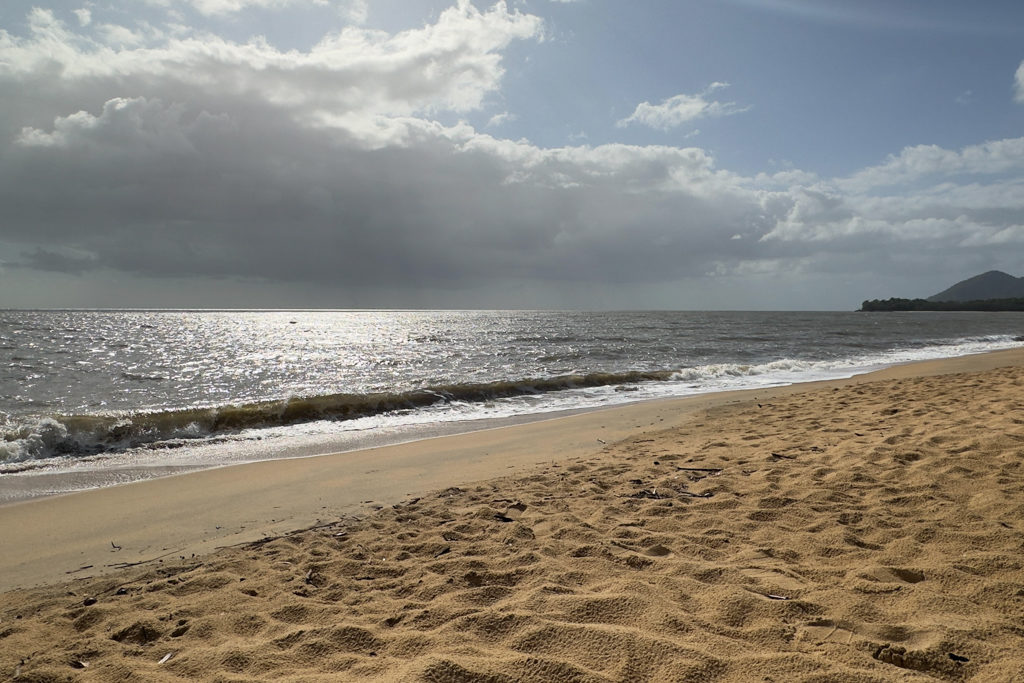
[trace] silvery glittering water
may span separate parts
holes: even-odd
[[[247,458],[270,457],[305,439],[303,452],[336,449],[331,436],[351,431],[402,432],[423,425],[591,408],[636,400],[839,377],[904,361],[953,356],[1021,345],[1024,313],[945,313],[587,312],[427,311],[0,311],[0,471],[69,467],[84,460],[110,467],[145,452],[147,463],[218,458],[210,444],[228,443],[233,452],[245,451]]]

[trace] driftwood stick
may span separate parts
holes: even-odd
[[[120,569],[137,566],[150,563],[165,557],[172,555],[178,551],[171,551],[152,558],[134,562],[123,562],[105,565],[103,566],[107,567]]]
[[[310,531],[334,527],[345,523],[347,521],[343,518],[334,521],[316,524],[306,527],[271,536],[267,536],[251,541],[244,541],[232,544],[215,546],[215,550],[228,548],[247,547],[259,547],[273,541]],[[358,518],[353,518],[353,521],[358,521]]]

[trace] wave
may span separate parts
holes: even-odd
[[[824,362],[793,360],[795,359],[781,359],[781,360],[758,364],[740,364],[730,363],[712,364],[683,369],[672,373],[671,379],[679,381],[692,382],[706,382],[707,380],[734,377],[738,378],[758,376],[772,373],[793,372],[803,372],[814,369],[829,367],[831,366]]]
[[[0,428],[0,463],[13,463],[60,456],[85,456],[143,446],[156,447],[173,447],[189,440],[236,433],[246,429],[275,427],[322,420],[347,420],[450,403],[477,402],[575,389],[671,380],[673,371],[630,371],[621,373],[593,373],[486,383],[443,385],[403,392],[360,394],[333,394],[230,405],[120,414],[52,415]]]
[[[947,358],[986,352],[1018,346],[1024,341],[1024,336],[990,335],[961,338],[949,341],[891,350],[884,352],[833,358],[828,360],[806,360],[786,358],[759,363],[724,363],[710,364],[681,369],[671,374],[672,381],[687,382],[703,386],[712,385],[718,388],[726,388],[736,381],[764,378],[771,383],[786,383],[792,381],[808,381],[812,379],[832,379],[902,363],[941,358]]]
[[[342,393],[183,409],[83,415],[40,415],[26,420],[0,414],[0,473],[24,470],[47,458],[89,456],[141,447],[154,449],[180,447],[199,440],[228,439],[246,430],[272,428],[328,420],[355,420],[389,414],[408,419],[451,420],[565,409],[596,407],[620,402],[845,377],[890,365],[926,359],[959,356],[1022,345],[1021,336],[995,335],[971,337],[863,355],[811,360],[785,358],[758,363],[719,363],[664,370],[577,373],[553,377],[430,386],[404,392]],[[488,401],[531,396],[544,397],[541,401],[517,407],[503,406],[494,412]],[[597,389],[586,396],[572,390]],[[138,381],[152,381],[155,376],[139,376]]]

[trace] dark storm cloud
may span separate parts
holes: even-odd
[[[656,279],[680,272],[731,246],[716,225],[734,226],[757,207],[729,207],[689,193],[649,190],[652,183],[670,182],[664,161],[635,160],[625,169],[580,170],[579,161],[559,161],[524,171],[520,165],[483,148],[469,148],[446,138],[425,138],[405,146],[363,150],[342,135],[277,126],[256,123],[228,126],[215,117],[180,118],[148,100],[110,104],[103,115],[73,130],[65,125],[61,146],[15,148],[21,174],[37,191],[6,182],[1,197],[22,239],[38,236],[94,251],[104,266],[147,273],[235,274],[276,279],[388,284],[429,282],[450,287],[475,278],[525,276],[552,279]],[[513,170],[526,176],[510,179]]]
[[[11,264],[15,267],[29,268],[37,270],[73,274],[79,275],[86,271],[95,269],[99,265],[94,255],[85,254],[65,253],[54,250],[37,247],[27,254],[23,255],[22,259]]]

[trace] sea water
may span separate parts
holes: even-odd
[[[897,363],[970,354],[1024,345],[1024,313],[684,312],[403,311],[74,311],[0,311],[0,501],[24,497],[24,477],[48,476],[45,494],[136,479],[185,468],[216,466],[232,462],[325,453],[642,400],[844,377]],[[81,471],[103,474],[83,479]],[[61,472],[79,473],[60,480]]]

